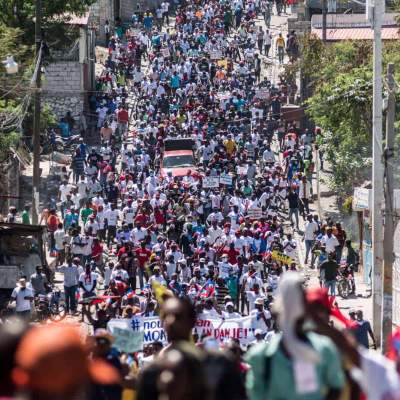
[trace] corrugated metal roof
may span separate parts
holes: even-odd
[[[326,35],[327,41],[357,40],[373,40],[373,30],[370,28],[337,28],[333,29],[327,29]],[[382,27],[382,40],[394,40],[400,38],[399,29],[395,27]],[[322,29],[313,28],[312,33],[316,34],[322,40]]]
[[[327,27],[331,28],[338,27],[342,28],[346,27],[351,28],[363,28],[361,27],[369,28],[370,26],[369,22],[366,19],[365,13],[361,14],[343,14],[327,13]],[[382,17],[382,26],[392,27],[397,26],[396,18],[400,15],[399,13],[385,13]],[[322,14],[313,14],[311,20],[311,26],[314,28],[322,28]]]

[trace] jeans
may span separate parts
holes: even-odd
[[[278,50],[278,55],[279,63],[283,63],[284,59],[284,47],[280,46],[276,49]]]
[[[76,297],[77,285],[76,285],[68,287],[64,286],[65,297],[66,309],[67,312],[71,311],[75,312],[76,310]]]
[[[335,250],[336,256],[336,261],[339,265],[340,264],[343,250],[343,247],[342,246],[338,246],[338,248],[337,246]]]
[[[27,321],[29,322],[31,318],[31,310],[27,310],[25,311],[17,311],[16,314],[19,318],[25,321]]]
[[[328,290],[328,294],[332,296],[335,296],[336,294],[336,280],[325,280],[324,285]]]
[[[296,228],[299,229],[299,209],[297,208],[289,208],[289,219],[292,225],[293,223],[292,215],[293,216],[294,214],[296,223]]]
[[[309,254],[311,251],[314,245],[315,241],[313,240],[305,240],[305,246],[306,250],[305,259],[305,263],[307,264]]]
[[[144,286],[144,279],[142,278],[145,278],[147,282],[146,272],[145,274],[144,268],[140,268],[142,267],[138,268],[138,272],[139,280],[140,290],[143,290]]]
[[[301,215],[302,213],[304,220],[307,214],[309,214],[309,202],[308,198],[302,198],[301,201]]]

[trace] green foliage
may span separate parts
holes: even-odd
[[[342,207],[343,211],[350,215],[352,213],[353,209],[352,204],[353,206],[353,196],[348,196],[344,201]]]
[[[6,56],[13,55],[20,68],[18,73],[11,76],[6,74],[4,67],[0,63],[0,162],[7,154],[9,147],[15,145],[21,135],[15,132],[15,127],[3,123],[11,115],[23,116],[22,103],[30,91],[30,80],[34,70],[35,54],[35,38],[34,33],[36,0],[0,0],[0,60],[4,60]],[[78,35],[78,30],[65,23],[70,18],[69,14],[76,14],[80,15],[87,11],[89,5],[93,4],[96,0],[41,0],[42,6],[42,30],[45,40],[51,51],[68,47]],[[32,104],[24,118],[22,126],[25,135],[29,136],[33,129]],[[42,110],[41,121],[42,129],[56,122],[54,116],[45,105]]]
[[[0,22],[10,27],[19,28],[23,29],[26,43],[34,44],[34,24],[36,0],[0,0]],[[50,32],[53,26],[60,23],[67,18],[64,14],[68,13],[81,14],[87,11],[88,7],[96,1],[94,0],[42,0],[42,9],[43,29],[47,38],[53,39]]]
[[[350,41],[332,44],[324,47],[320,40],[311,35],[304,38],[302,44],[302,58],[288,73],[293,74],[300,71],[307,77],[306,82],[311,91],[312,95],[304,104],[307,108],[306,112],[316,125],[322,128],[322,136],[317,139],[332,170],[329,181],[330,188],[336,192],[341,202],[352,193],[353,188],[371,177],[372,130],[372,42]],[[398,65],[400,60],[400,43],[394,41],[384,45],[383,57],[384,63],[384,71],[388,62],[393,62]],[[399,69],[397,80],[400,77]]]

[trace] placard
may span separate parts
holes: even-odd
[[[168,47],[164,48],[161,49],[161,54],[166,58],[170,56],[170,51]]]
[[[214,177],[208,176],[204,176],[202,180],[202,184],[203,188],[218,188],[220,184],[220,178],[217,176],[212,176]]]
[[[122,352],[131,353],[143,350],[143,331],[134,331],[130,328],[122,329],[119,327],[114,327],[113,332],[112,332],[115,338],[115,341],[112,346]]]
[[[220,50],[210,50],[210,58],[211,60],[215,60],[222,59],[223,58],[222,51]]]
[[[228,174],[221,174],[220,177],[220,184],[228,186],[232,186],[232,176]]]
[[[248,166],[246,165],[244,166],[238,166],[237,169],[237,174],[240,175],[245,175],[247,174]]]
[[[261,207],[257,207],[253,208],[250,208],[247,210],[247,214],[250,218],[255,219],[261,218],[263,216],[263,212]]]
[[[261,89],[256,89],[254,98],[255,97],[261,99],[268,99],[270,98],[270,94],[269,89],[263,88],[259,88]]]
[[[288,265],[292,263],[293,261],[294,260],[290,257],[276,250],[273,250],[271,254],[271,258],[274,260],[283,262],[283,263]]]

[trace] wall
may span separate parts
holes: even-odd
[[[114,12],[114,0],[97,0],[90,8],[90,13],[89,22],[95,24],[97,28],[96,31],[96,36],[98,43],[105,44],[105,36],[104,29],[105,21],[108,20],[110,24],[110,28],[112,29],[114,25],[114,19],[115,21]]]
[[[82,91],[83,85],[83,72],[82,67],[83,65],[76,61],[57,61],[59,62],[54,62],[47,66],[43,84],[42,97],[43,95],[43,102],[49,105],[58,118],[63,117],[70,110],[73,116],[79,116],[83,110],[84,104],[84,99]]]
[[[124,21],[130,21],[133,14],[138,11],[140,12],[144,12],[148,9],[153,10],[160,4],[161,4],[162,0],[120,0],[121,14],[121,19]]]
[[[15,206],[18,210],[19,208],[20,184],[19,180],[21,171],[21,167],[20,163],[18,159],[15,155],[10,155],[9,159],[1,165],[0,172],[0,192],[5,196],[10,196],[0,198],[0,214],[6,217],[10,206]]]
[[[400,325],[400,223],[396,220],[396,225],[394,237],[394,254],[393,277],[393,310],[393,324],[399,327]]]

